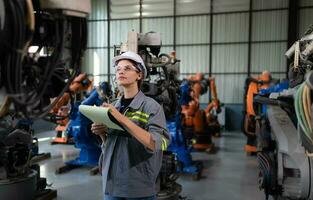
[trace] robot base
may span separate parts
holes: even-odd
[[[84,166],[88,166],[93,167],[90,171],[90,175],[97,175],[95,174],[99,173],[98,164],[98,160],[102,151],[97,148],[81,148],[81,149],[79,156],[75,159],[67,162],[66,161],[64,166],[58,168],[55,172],[57,174],[61,174],[80,167]]]
[[[179,195],[182,190],[182,189],[181,185],[175,182],[176,183],[174,183],[169,187],[158,192],[157,196],[157,200],[179,200],[180,196]]]
[[[0,184],[0,199],[25,200],[33,199],[35,195],[37,182],[37,173],[36,171],[32,171],[28,176],[24,177],[20,177],[9,180],[1,181]]]
[[[51,200],[57,196],[57,192],[55,190],[45,189],[41,190],[42,185],[46,186],[46,180],[44,179],[38,179],[38,173],[34,170],[32,170],[29,174],[28,176],[15,178],[10,180],[4,180],[0,181],[0,199],[6,200],[28,200],[32,199],[39,200]],[[40,191],[36,190],[39,189]]]

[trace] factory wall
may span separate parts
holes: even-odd
[[[181,62],[180,66],[181,78],[200,71],[207,76],[215,76],[219,99],[226,104],[242,104],[244,82],[247,77],[260,74],[264,69],[272,72],[274,78],[285,78],[287,70],[287,61],[284,54],[288,47],[288,12],[289,0],[113,0],[92,0],[92,13],[88,20],[89,28],[88,47],[84,66],[84,70],[91,74],[95,74],[96,81],[107,81],[110,74],[110,82],[113,76],[110,61],[114,54],[113,47],[127,40],[127,31],[144,32],[152,31],[160,32],[163,44],[161,51],[165,53],[175,49]],[[307,29],[313,16],[313,0],[300,0],[299,5],[299,36]],[[201,102],[205,104],[208,100],[208,94],[201,96]]]
[[[301,0],[300,2],[299,19],[299,37],[301,37],[305,31],[306,31],[309,26],[313,24],[313,1],[311,0]]]
[[[88,40],[87,49],[85,53],[85,56],[82,68],[82,71],[86,72],[89,74],[94,76],[94,82],[97,84],[102,81],[108,81],[108,69],[107,65],[108,61],[108,35],[109,37],[108,24],[109,24],[108,19],[107,11],[108,7],[107,1],[101,0],[92,0],[92,11],[88,19]]]

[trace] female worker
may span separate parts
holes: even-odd
[[[141,83],[146,76],[147,72],[143,59],[137,54],[129,51],[113,58],[113,65],[115,68],[117,84],[122,88],[123,94],[113,105],[104,103],[103,107],[109,107],[113,116],[124,129],[124,131],[108,129],[102,124],[93,124],[91,129],[93,133],[100,136],[103,140],[102,151],[102,159],[101,159],[104,196],[104,200],[156,200],[156,180],[160,170],[162,162],[162,150],[165,150],[169,142],[170,137],[167,130],[165,116],[162,107],[153,99],[144,95],[140,90]]]

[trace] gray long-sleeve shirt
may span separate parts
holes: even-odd
[[[144,95],[141,91],[139,91],[124,113],[126,116],[139,126],[149,132],[155,142],[155,150],[153,151],[148,149],[135,138],[126,132],[115,130],[110,130],[107,139],[102,148],[102,166],[103,188],[105,194],[118,197],[124,197],[135,198],[151,196],[156,194],[155,188],[155,183],[162,164],[162,151],[169,145],[170,135],[167,130],[165,116],[162,107],[153,99]],[[116,109],[121,106],[121,98],[115,104]]]

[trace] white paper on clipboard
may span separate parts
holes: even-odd
[[[80,105],[79,107],[79,111],[85,116],[95,123],[101,123],[107,126],[108,128],[120,130],[125,130],[120,126],[122,125],[116,124],[119,122],[114,122],[114,118],[110,113],[110,109],[105,107],[92,106],[84,105]]]

